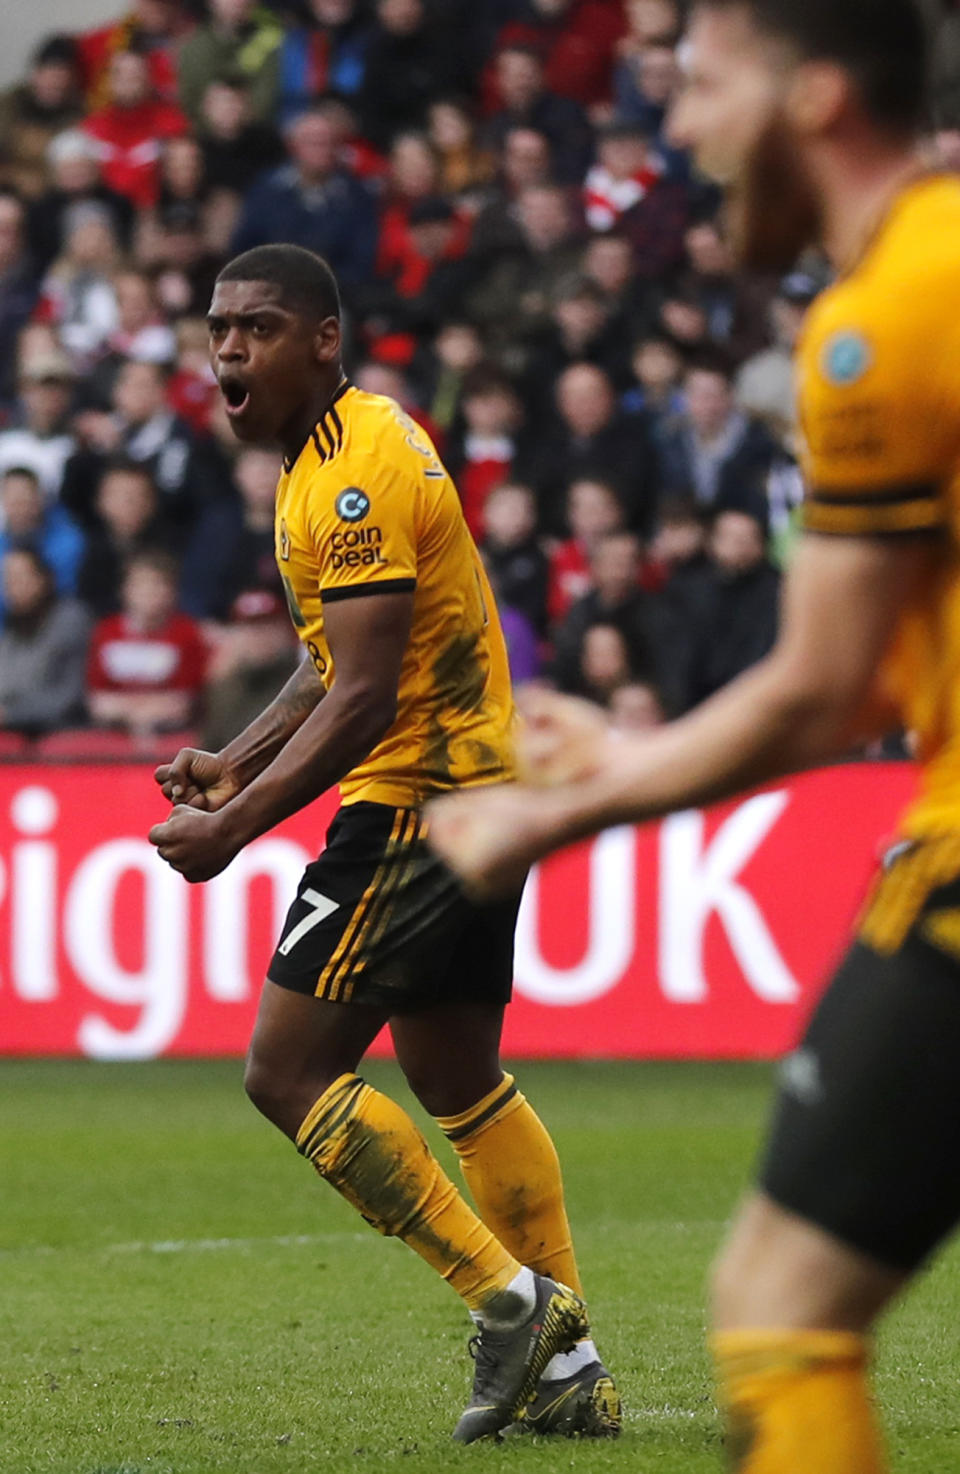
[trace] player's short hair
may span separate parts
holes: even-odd
[[[929,44],[927,26],[917,0],[696,0],[696,6],[711,9],[745,6],[759,29],[789,42],[805,59],[831,60],[847,69],[856,80],[866,111],[875,123],[895,132],[912,133],[922,127],[926,117]]]
[[[283,243],[254,247],[231,260],[218,274],[217,282],[234,281],[263,281],[280,288],[283,305],[296,312],[317,320],[333,317],[339,320],[341,313],[340,295],[335,276],[327,262],[314,252],[296,245]]]

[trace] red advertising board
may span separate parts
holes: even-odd
[[[889,838],[914,781],[906,765],[849,765],[806,775],[708,812],[690,811],[641,828],[621,828],[549,860],[530,879],[518,928],[515,1001],[508,1013],[505,1052],[516,1056],[769,1057],[787,1048],[845,940],[881,846]],[[327,797],[250,846],[221,877],[192,888],[158,859],[144,835],[165,808],[146,767],[0,767],[0,1054],[85,1055],[102,1058],[234,1054],[244,1051],[266,962],[303,866],[318,850],[335,803]]]

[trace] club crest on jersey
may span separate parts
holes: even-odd
[[[872,354],[869,344],[862,334],[855,330],[847,329],[836,333],[827,341],[822,354],[822,369],[828,381],[839,386],[851,385],[863,377],[872,362]]]
[[[341,520],[352,523],[361,521],[368,514],[371,505],[369,497],[358,487],[347,487],[336,497],[335,510]]]
[[[281,519],[279,529],[279,535],[278,542],[281,561],[288,561],[290,554],[290,539],[287,527],[284,519]]]

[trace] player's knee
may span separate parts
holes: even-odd
[[[288,1087],[280,1074],[254,1055],[247,1059],[244,1077],[244,1089],[248,1098],[258,1111],[275,1124],[279,1125],[288,1112]]]

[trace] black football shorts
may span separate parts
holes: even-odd
[[[893,1269],[913,1271],[960,1222],[960,882],[956,838],[949,844],[912,846],[903,851],[880,880],[860,932],[818,1006],[799,1047],[782,1063],[779,1095],[760,1184],[775,1201]]]
[[[333,1001],[380,1007],[392,1015],[448,1002],[509,1002],[512,987],[515,926],[520,897],[482,907],[466,899],[455,876],[425,843],[423,815],[417,810],[360,801],[340,808],[328,831],[326,849],[305,870],[268,971],[269,980],[283,987]]]

